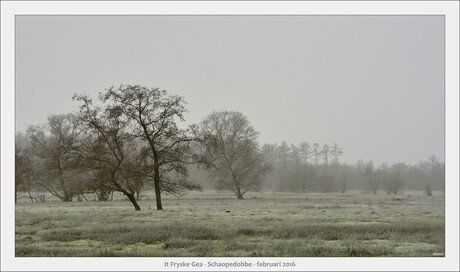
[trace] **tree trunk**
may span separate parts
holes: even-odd
[[[432,196],[432,191],[431,186],[428,182],[425,187],[426,192],[427,196]]]
[[[100,201],[108,201],[110,194],[110,192],[105,192],[101,190],[98,192],[96,192],[96,194],[99,202]]]
[[[142,127],[146,137],[151,149],[153,156],[154,163],[153,167],[154,171],[154,184],[155,194],[156,200],[157,210],[163,210],[162,208],[161,197],[160,182],[160,178],[159,167],[160,169],[158,154],[153,141],[151,137],[149,135],[147,128],[145,124],[140,124]]]
[[[242,192],[237,192],[237,199],[242,200],[240,199],[244,199],[242,194],[240,193]]]
[[[140,199],[140,190],[136,190],[136,200],[139,201]]]
[[[70,195],[66,189],[64,180],[63,176],[63,172],[62,172],[60,160],[58,160],[58,167],[59,181],[63,192],[63,196],[61,199],[62,201],[67,202],[73,201],[72,200],[72,195]]]
[[[121,192],[125,195],[126,195],[133,205],[135,209],[135,211],[139,211],[141,210],[138,204],[133,193],[130,193],[124,189],[123,188],[123,187],[116,182],[114,176],[115,176],[115,172],[112,172],[112,174],[111,178],[112,182],[115,186],[117,189],[117,191]],[[112,191],[112,195],[113,197],[113,193]]]
[[[241,191],[240,185],[238,181],[234,181],[235,185],[235,192],[237,196],[237,199],[241,200],[242,198],[243,200],[243,195]]]
[[[157,210],[163,210],[162,207],[161,198],[160,183],[159,166],[157,162],[158,160],[158,159],[155,155],[154,162],[154,182],[155,194],[156,200]]]
[[[29,198],[33,204],[34,201],[34,198],[32,197],[31,190],[31,184],[29,178],[28,181],[28,186],[27,190],[28,192]]]
[[[161,198],[161,194],[160,189],[159,182],[160,181],[156,180],[154,182],[155,193],[156,201],[157,210],[163,210],[162,207]]]
[[[64,195],[62,199],[62,201],[67,202],[71,202],[72,200],[72,195],[68,194],[65,190]]]
[[[135,209],[135,211],[139,211],[141,210],[139,205],[138,204],[134,195],[135,194],[127,193],[129,192],[124,192],[125,196],[126,195],[133,205]]]

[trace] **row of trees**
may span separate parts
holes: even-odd
[[[433,188],[437,190],[444,190],[444,163],[441,163],[437,157],[431,155],[426,161],[422,161],[417,165],[409,165],[401,163],[390,165],[385,163],[375,168],[373,161],[364,162],[360,160],[355,164],[340,163],[340,158],[344,153],[343,148],[335,143],[321,145],[317,143],[311,144],[304,142],[297,145],[289,144],[284,141],[280,144],[266,144],[262,147],[262,151],[267,160],[273,165],[273,170],[266,178],[265,189],[299,192],[315,191],[326,192],[340,191],[344,193],[348,190],[368,190],[374,193],[381,190],[394,194],[402,193],[404,189],[421,190],[426,190],[429,196]]]
[[[287,162],[313,164],[317,166],[321,165],[322,160],[323,165],[327,167],[330,165],[337,165],[341,156],[343,155],[343,149],[338,144],[334,143],[331,145],[327,144],[327,143],[321,146],[319,143],[310,144],[306,142],[301,143],[297,146],[293,144],[288,145],[286,141],[283,141],[280,145],[276,144],[263,144],[262,150],[265,156],[269,158],[273,162],[279,165],[289,163]]]
[[[266,144],[260,148],[257,138],[258,134],[242,113],[229,111],[212,112],[197,125],[181,128],[177,124],[183,121],[187,111],[182,97],[170,95],[164,90],[139,86],[123,86],[111,88],[100,94],[96,103],[88,95],[76,94],[72,98],[80,106],[76,113],[49,116],[47,124],[29,127],[25,135],[17,134],[15,155],[16,165],[16,195],[19,190],[29,191],[29,197],[34,200],[33,191],[39,189],[46,190],[63,201],[71,201],[76,197],[84,198],[89,193],[96,195],[99,200],[106,201],[113,192],[120,192],[126,196],[136,210],[140,210],[138,203],[140,191],[147,185],[154,189],[157,210],[162,210],[162,193],[180,195],[189,190],[201,190],[201,185],[190,180],[190,170],[198,168],[200,173],[204,172],[216,188],[232,191],[239,200],[250,190],[268,189],[286,191],[340,191],[344,192],[351,189],[367,189],[375,193],[382,188],[391,193],[400,193],[406,186],[413,187],[423,182],[428,194],[433,189],[443,189],[444,179],[444,165],[434,156],[416,166],[401,164],[390,165],[383,164],[376,168],[372,162],[359,162],[354,165],[341,163],[340,159],[344,152],[339,144],[302,143],[298,145],[288,144],[284,141],[280,144]]]
[[[121,86],[117,89],[111,87],[99,95],[99,102],[96,106],[89,96],[75,94],[72,99],[80,104],[78,113],[50,116],[46,125],[29,127],[23,140],[17,139],[24,144],[16,147],[16,191],[26,188],[30,195],[32,186],[43,188],[63,201],[71,201],[76,196],[83,196],[88,193],[96,194],[99,200],[107,200],[110,194],[115,191],[123,193],[131,202],[136,210],[141,210],[137,202],[140,190],[147,183],[151,183],[154,187],[157,210],[163,210],[161,198],[163,191],[178,196],[187,190],[199,190],[200,186],[193,183],[188,179],[188,165],[196,164],[208,171],[218,185],[234,192],[238,199],[242,199],[246,191],[259,188],[263,178],[270,168],[259,149],[257,138],[257,134],[243,114],[229,111],[213,112],[198,125],[193,125],[185,129],[178,128],[177,122],[184,121],[185,103],[182,97],[170,95],[164,90],[139,86]]]

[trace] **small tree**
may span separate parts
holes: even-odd
[[[430,177],[432,172],[429,170],[433,169],[431,168],[432,164],[428,161],[421,161],[418,166],[414,169],[419,169],[420,173],[418,177],[417,176],[417,181],[424,183],[424,189],[426,192],[427,196],[432,196],[432,186],[431,184],[432,182]]]
[[[339,181],[339,185],[341,193],[343,194],[347,191],[348,187],[349,177],[348,173],[345,173],[345,172],[341,174],[338,183]]]
[[[387,192],[387,193],[392,194],[390,193],[396,194],[402,192],[403,192],[404,187],[405,183],[404,180],[403,175],[405,171],[406,167],[404,164],[400,163],[390,166],[392,167],[387,170],[387,177],[385,180],[384,185]]]
[[[293,144],[291,144],[290,152],[289,155],[289,159],[290,163],[294,164],[295,165],[300,165],[301,161],[300,155],[299,148],[297,147]]]
[[[301,159],[301,161],[307,164],[308,164],[310,157],[312,154],[313,153],[312,148],[308,143],[304,142],[299,145],[299,155]]]
[[[291,151],[291,149],[285,140],[277,147],[276,153],[277,151],[277,156],[278,166],[286,167],[289,161],[289,154]]]
[[[374,194],[376,194],[379,188],[379,179],[378,179],[375,171],[373,161],[370,161],[366,163],[361,162],[360,160],[357,165],[357,167],[363,175],[364,175],[369,188]]]
[[[316,170],[312,167],[307,165],[298,165],[300,166],[295,166],[293,173],[297,179],[299,184],[301,185],[302,191],[305,194],[308,190],[312,190],[310,188],[313,184],[317,174]]]
[[[201,160],[203,164],[210,172],[212,177],[220,186],[232,191],[236,194],[237,199],[243,199],[243,195],[250,190],[255,190],[259,189],[263,178],[270,170],[270,166],[266,161],[258,146],[257,139],[257,133],[243,114],[238,112],[226,111],[212,113],[203,120],[196,132],[203,149],[201,156]]]
[[[330,148],[328,144],[324,144],[322,149],[321,152],[322,156],[323,155],[324,164],[327,168],[328,166],[328,160],[330,152]]]
[[[318,166],[318,158],[321,153],[320,148],[320,147],[319,143],[314,143],[312,147],[312,152],[314,156],[315,160],[315,166]]]
[[[331,148],[330,153],[333,157],[332,158],[332,162],[334,166],[337,166],[339,163],[339,157],[343,155],[343,150],[338,144],[334,143],[333,144]]]
[[[27,132],[27,136],[30,142],[31,164],[31,173],[36,184],[46,189],[53,195],[64,201],[72,201],[73,196],[78,195],[81,191],[83,184],[80,178],[81,170],[77,164],[78,157],[74,147],[79,144],[81,132],[79,124],[74,115],[70,114],[64,115],[53,115],[48,118],[48,124],[45,126],[30,126]]]
[[[431,183],[436,184],[443,190],[445,189],[445,164],[440,162],[439,158],[433,155],[432,154],[429,158],[430,166],[430,173],[429,178],[427,182],[430,186],[429,187],[431,190]]]
[[[277,151],[277,145],[275,144],[264,144],[262,147],[262,152],[266,160],[274,164],[277,160],[276,149]]]
[[[333,173],[333,175],[338,184],[341,193],[345,193],[349,188],[350,185],[349,182],[351,174],[351,167],[346,164],[341,164],[343,165],[338,164],[334,164]]]

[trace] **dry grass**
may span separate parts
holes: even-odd
[[[16,207],[16,256],[431,256],[444,252],[444,196],[425,197],[422,192],[395,197],[384,194],[375,195],[358,193],[338,194],[302,194],[256,193],[247,196],[245,200],[237,200],[229,194],[203,192],[191,194],[182,198],[164,197],[164,211],[154,211],[154,201],[147,199],[140,202],[142,211],[136,213],[128,201],[98,202],[70,202],[18,203]]]

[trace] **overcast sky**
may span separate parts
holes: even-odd
[[[279,143],[284,140],[290,143],[338,143],[345,151],[342,161],[373,160],[376,164],[397,162],[416,163],[432,154],[444,158],[444,17],[440,16],[91,16],[16,16],[16,129],[24,132],[28,124],[45,123],[48,115],[77,111],[77,104],[71,100],[73,93],[86,93],[94,97],[108,87],[123,84],[136,84],[165,89],[171,94],[183,96],[188,103],[187,123],[197,123],[213,110],[232,110],[244,112],[259,134],[260,143]]]

